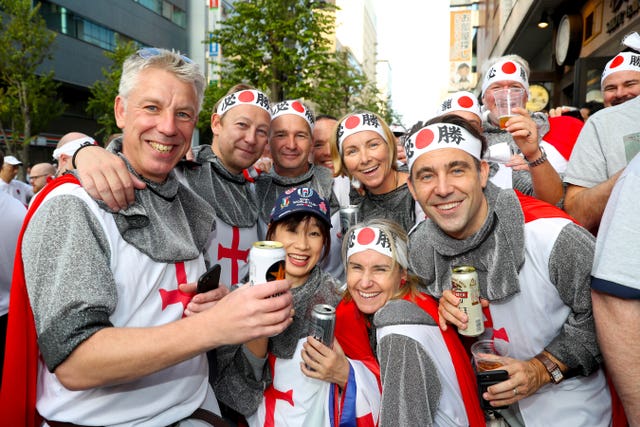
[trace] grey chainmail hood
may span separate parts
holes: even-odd
[[[194,154],[197,161],[203,165],[192,168],[184,168],[182,172],[191,188],[212,206],[217,217],[227,224],[243,228],[249,228],[257,224],[258,214],[258,208],[254,194],[249,183],[242,174],[231,174],[224,166],[220,160],[213,152],[210,145],[202,145],[194,148]]]
[[[135,190],[135,202],[126,209],[116,212],[111,210],[102,202],[98,200],[98,205],[104,210],[112,213],[117,226],[124,240],[157,262],[174,262],[194,259],[203,251],[209,234],[215,227],[214,213],[205,201],[178,181],[173,170],[164,182],[159,184],[148,180],[138,174],[131,166],[123,154],[115,151],[121,149],[121,138],[109,146],[109,150],[115,153],[124,160],[130,172],[146,183],[147,189]]]
[[[414,226],[416,221],[415,214],[415,202],[410,192],[406,183],[385,194],[372,194],[367,191],[364,197],[360,198],[360,210],[363,220],[374,218],[383,218],[393,220],[403,227],[407,232]]]
[[[520,288],[518,274],[524,263],[524,214],[514,191],[500,188],[489,182],[484,191],[488,204],[487,218],[479,231],[465,240],[459,240],[449,237],[432,220],[426,219],[410,233],[409,249],[410,259],[410,269],[424,281],[426,294],[439,298],[444,290],[451,288],[451,266],[468,265],[475,267],[478,274],[481,297],[486,298],[490,301],[501,301],[518,292]]]
[[[298,343],[300,339],[307,336],[311,314],[313,307],[317,304],[328,304],[335,307],[340,300],[340,295],[336,290],[340,286],[333,277],[316,266],[312,271],[306,283],[299,287],[291,289],[293,296],[293,304],[295,311],[293,323],[282,333],[269,339],[269,351],[277,357],[284,359],[291,359]]]
[[[333,186],[333,178],[329,169],[325,167],[319,167],[311,163],[308,170],[305,174],[295,177],[284,177],[276,173],[273,169],[268,173],[260,175],[256,181],[255,186],[261,218],[268,224],[270,221],[270,214],[279,195],[286,190],[293,187],[308,186],[316,190],[319,194],[330,202],[330,213],[336,212],[339,208],[339,204],[337,199],[332,190]]]

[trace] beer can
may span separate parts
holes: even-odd
[[[360,214],[360,209],[358,205],[348,205],[340,208],[340,218],[342,235],[345,235],[347,231],[350,227],[355,225],[361,221]]]
[[[480,293],[477,272],[473,266],[458,266],[452,268],[452,289],[456,297],[460,298],[459,308],[468,315],[468,322],[467,329],[457,331],[462,335],[473,337],[478,336],[484,332],[484,323],[482,309],[480,301]]]
[[[251,285],[263,283],[276,280],[280,280],[285,278],[285,263],[286,253],[282,243],[275,241],[258,241],[253,244],[250,250],[249,257],[249,281]]]
[[[332,347],[334,335],[335,321],[335,308],[327,304],[318,304],[313,307],[311,315],[311,319],[309,327],[308,335],[312,336],[327,346]]]

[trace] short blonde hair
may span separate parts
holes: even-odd
[[[331,155],[336,176],[345,176],[352,178],[351,174],[344,165],[343,159],[343,155],[338,146],[338,137],[337,132],[340,124],[350,116],[354,114],[371,114],[375,116],[380,124],[385,137],[384,139],[388,149],[389,165],[390,169],[397,170],[397,146],[395,143],[395,138],[387,123],[378,114],[367,111],[357,111],[344,116],[337,122],[331,137],[330,143],[331,147]]]

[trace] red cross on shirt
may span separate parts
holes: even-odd
[[[273,385],[273,381],[275,378],[275,372],[274,368],[275,364],[275,356],[269,353],[268,358],[268,362],[270,366],[273,377],[272,382],[266,389],[264,393],[265,409],[265,418],[264,427],[275,427],[275,406],[277,400],[284,400],[292,406],[294,406],[292,395],[293,395],[293,390],[291,389],[285,392],[276,389]]]
[[[229,248],[223,246],[219,242],[218,247],[218,260],[225,258],[231,259],[231,284],[239,283],[239,261],[243,261],[246,263],[248,258],[249,250],[239,250],[240,238],[240,233],[239,228],[234,226],[232,229],[233,234],[231,247]]]
[[[489,328],[493,329],[492,338],[493,339],[501,339],[505,341],[509,342],[508,334],[505,328],[494,329],[493,326],[493,322],[491,314],[489,307],[484,307],[482,310],[485,317],[485,321],[484,324],[485,328]]]
[[[183,306],[183,312],[182,317],[185,317],[184,310],[193,297],[193,294],[183,292],[178,289],[168,291],[164,289],[159,290],[162,303],[162,311],[169,305],[177,303],[181,303]],[[175,264],[176,270],[176,280],[178,285],[182,283],[187,283],[187,277],[184,262],[179,262]]]

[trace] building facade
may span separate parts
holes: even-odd
[[[544,109],[562,105],[580,106],[587,101],[601,100],[600,87],[600,77],[605,63],[622,49],[621,40],[628,32],[640,30],[640,9],[639,0],[487,0],[479,3],[477,29],[475,43],[478,66],[491,57],[514,53],[524,57],[531,65],[531,81],[548,90],[549,100]]]
[[[51,152],[62,135],[71,131],[78,131],[93,135],[97,134],[97,123],[86,112],[91,86],[97,81],[104,79],[103,70],[112,65],[104,53],[114,51],[118,42],[132,41],[141,47],[152,46],[178,50],[200,64],[210,84],[217,84],[224,53],[217,43],[205,42],[210,34],[218,28],[232,9],[235,0],[95,0],[89,1],[67,0],[39,0],[41,11],[49,29],[57,34],[52,50],[52,58],[43,63],[39,70],[44,73],[54,69],[56,80],[61,84],[59,93],[67,108],[61,117],[49,124],[47,131],[36,138],[32,145],[32,162],[50,161]],[[360,68],[372,82],[376,79],[376,36],[375,11],[372,0],[328,0],[337,3],[342,8],[336,17],[337,30],[334,36],[335,48],[349,51],[352,63]]]
[[[104,78],[102,71],[110,66],[110,60],[105,56],[105,52],[114,50],[118,42],[134,41],[138,46],[155,46],[178,50],[189,56],[195,53],[204,65],[204,44],[199,43],[200,51],[192,53],[191,40],[193,29],[190,23],[196,3],[202,3],[201,11],[206,12],[206,6],[202,0],[95,0],[91,1],[63,0],[39,0],[41,14],[45,20],[48,28],[57,34],[52,50],[52,58],[44,62],[39,69],[43,72],[54,70],[56,79],[60,84],[59,93],[67,107],[62,116],[48,125],[47,132],[40,135],[32,144],[31,162],[51,161],[50,155],[61,135],[71,131],[79,131],[92,135],[97,132],[96,121],[85,112],[90,93],[90,88],[95,82]],[[200,26],[199,30],[203,35],[204,29]],[[201,35],[200,42],[205,38]]]

